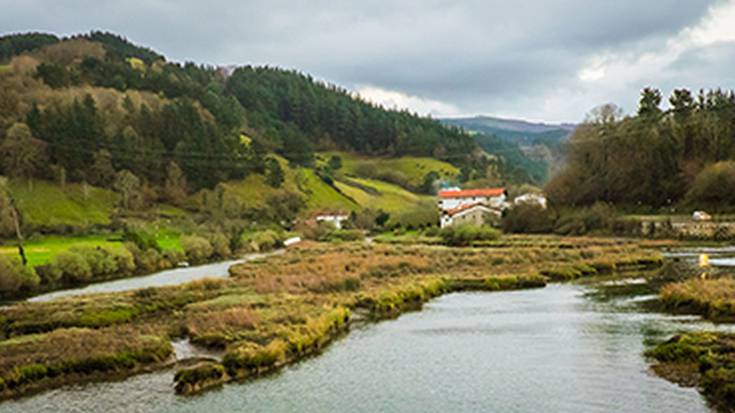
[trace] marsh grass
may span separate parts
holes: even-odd
[[[185,336],[197,345],[223,350],[222,370],[216,365],[207,365],[179,375],[181,392],[187,393],[227,380],[258,376],[320,351],[331,341],[344,334],[355,314],[373,319],[393,318],[405,311],[419,308],[430,299],[447,292],[469,290],[496,291],[544,286],[548,279],[541,270],[554,269],[567,280],[567,268],[574,268],[573,277],[594,273],[594,263],[607,262],[611,271],[621,267],[621,263],[656,261],[656,254],[628,241],[611,239],[579,239],[574,242],[556,237],[515,237],[502,238],[503,246],[483,247],[453,247],[419,244],[368,244],[359,242],[325,243],[304,242],[284,254],[233,266],[228,279],[206,279],[178,286],[70,298],[43,303],[23,303],[0,309],[0,376],[5,384],[4,397],[22,394],[44,383],[51,388],[81,370],[86,375],[109,372],[133,374],[143,366],[154,368],[163,364],[170,353],[170,338]],[[48,380],[50,370],[60,379]]]
[[[693,312],[702,315],[711,320],[722,321],[735,319],[735,279],[728,277],[714,279],[705,279],[695,278],[680,282],[673,283],[663,286],[660,292],[661,300],[665,307],[673,311]]]
[[[735,335],[719,333],[696,332],[677,335],[668,340],[649,349],[645,354],[659,363],[652,368],[655,372],[665,378],[683,385],[699,387],[702,393],[712,405],[722,412],[730,412],[735,410]]]

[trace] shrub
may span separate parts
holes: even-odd
[[[223,233],[217,232],[210,235],[208,239],[213,249],[213,254],[220,258],[225,258],[231,256],[230,241]]]
[[[142,250],[132,243],[125,244],[127,249],[132,255],[134,260],[134,264],[137,269],[144,273],[154,272],[160,269],[170,267],[171,264],[164,259],[158,251],[154,249]]]
[[[241,236],[241,243],[245,249],[252,252],[260,252],[273,250],[282,242],[282,238],[275,230],[266,230],[264,231],[260,231],[253,233],[246,233]]]
[[[593,232],[610,232],[616,220],[616,213],[615,209],[604,203],[598,203],[592,206],[593,207],[563,211],[555,223],[554,232],[563,235],[581,235]]]
[[[118,271],[118,263],[114,256],[108,251],[99,247],[95,248],[89,247],[73,247],[70,251],[79,255],[86,261],[90,268],[92,276],[98,276],[114,274]]]
[[[204,262],[212,256],[214,252],[214,249],[210,242],[206,239],[198,236],[190,235],[190,236],[181,236],[181,243],[188,260],[194,263],[199,263]]]
[[[406,229],[418,229],[437,225],[440,219],[437,209],[434,204],[422,204],[418,206],[398,213],[391,216],[388,222],[388,227],[400,227]]]
[[[122,238],[126,241],[131,242],[135,245],[142,250],[153,249],[160,251],[161,249],[158,243],[155,235],[151,232],[138,228],[127,228]]]
[[[504,232],[511,233],[545,233],[550,232],[553,228],[553,221],[550,212],[539,205],[527,203],[515,206],[506,213],[502,220],[502,228]]]
[[[85,258],[81,255],[72,251],[63,251],[55,256],[52,262],[55,267],[61,272],[63,278],[73,282],[86,282],[90,281],[93,275],[91,267]]]
[[[175,266],[182,262],[186,261],[186,257],[183,252],[176,250],[165,250],[162,254],[164,259],[169,262],[173,266]]]
[[[4,256],[0,256],[0,293],[15,292],[25,289],[31,289],[37,287],[41,280],[32,267],[23,266],[19,260]]]
[[[118,271],[122,274],[134,274],[137,269],[134,256],[127,248],[125,249],[113,251],[112,255],[116,262],[118,267]]]
[[[52,285],[56,283],[60,279],[62,275],[61,271],[54,265],[52,263],[48,263],[48,264],[36,266],[34,269],[40,278],[40,282],[45,285]]]
[[[499,235],[498,231],[490,227],[485,226],[463,225],[453,226],[442,229],[439,234],[444,244],[452,246],[466,246],[476,241],[490,241],[498,239]]]
[[[335,230],[328,234],[327,235],[327,240],[332,241],[355,241],[364,239],[364,235],[362,231],[358,230]]]
[[[716,163],[705,167],[696,177],[686,196],[686,200],[691,203],[701,205],[730,205],[735,203],[735,192],[731,189],[735,187],[735,161],[725,161]]]
[[[303,223],[296,226],[295,230],[296,230],[303,235],[305,239],[314,240],[323,240],[327,238],[328,234],[336,230],[336,227],[332,223],[326,222],[320,222],[315,225],[311,224]]]

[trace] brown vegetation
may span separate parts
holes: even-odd
[[[637,244],[622,240],[581,238],[572,240],[555,237],[529,237],[513,236],[490,242],[492,246],[481,248],[452,248],[443,246],[349,243],[329,244],[305,242],[281,255],[241,264],[231,268],[231,279],[206,280],[173,287],[151,288],[136,291],[65,299],[44,303],[23,303],[0,310],[0,377],[6,384],[5,396],[22,394],[40,386],[55,387],[71,374],[91,377],[108,372],[131,374],[145,367],[159,367],[170,353],[169,341],[174,337],[188,336],[195,344],[225,350],[222,366],[208,365],[180,375],[179,391],[188,393],[226,380],[259,375],[316,352],[347,329],[354,312],[372,318],[392,317],[407,309],[417,308],[431,298],[449,291],[472,290],[493,291],[544,286],[548,279],[538,273],[545,269],[561,267],[615,269],[626,263],[657,262],[657,253],[643,251]],[[31,364],[21,375],[16,368]]]

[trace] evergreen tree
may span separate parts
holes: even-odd
[[[265,178],[267,184],[274,188],[280,188],[284,181],[284,173],[278,161],[274,158],[268,157],[265,161]]]

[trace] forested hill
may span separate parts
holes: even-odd
[[[722,90],[700,91],[697,95],[686,89],[675,90],[668,99],[670,108],[662,109],[663,96],[659,90],[648,88],[642,91],[638,111],[632,116],[623,117],[621,110],[613,105],[605,105],[593,111],[588,121],[578,127],[568,141],[565,168],[552,179],[547,188],[550,197],[556,204],[587,205],[598,201],[637,208],[663,208],[667,213],[682,208],[704,208],[714,211],[732,211],[735,205],[735,92]]]
[[[449,162],[462,168],[464,179],[483,178],[491,160],[481,154],[472,138],[457,128],[446,127],[436,121],[403,111],[386,110],[357,98],[344,89],[317,81],[298,72],[266,67],[240,67],[231,72],[215,67],[167,62],[163,56],[147,48],[137,46],[114,34],[94,32],[67,38],[35,33],[0,37],[0,137],[5,151],[18,154],[15,164],[4,162],[0,174],[24,177],[57,178],[108,187],[112,185],[114,174],[124,170],[154,187],[164,187],[171,178],[186,179],[189,191],[214,187],[217,183],[279,168],[268,153],[280,154],[295,165],[313,166],[315,150],[339,150],[373,156],[426,156]]]
[[[555,144],[565,139],[572,133],[576,126],[571,124],[555,124],[537,123],[513,119],[508,119],[486,116],[475,116],[477,117],[459,118],[449,118],[441,120],[445,123],[461,127],[469,131],[490,135],[494,135],[504,140],[521,145],[548,144]]]
[[[539,184],[545,183],[561,162],[562,146],[577,125],[569,124],[555,124],[537,123],[520,120],[508,119],[486,116],[477,116],[462,118],[446,118],[441,120],[444,124],[463,128],[474,136],[475,140],[481,148],[502,158],[505,164],[504,173],[515,181],[528,182]]]

